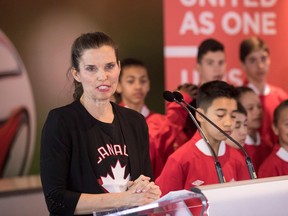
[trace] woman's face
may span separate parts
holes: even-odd
[[[116,90],[119,75],[120,71],[120,67],[119,63],[116,58],[114,49],[111,46],[104,45],[99,48],[94,48],[85,50],[79,62],[79,73],[75,69],[73,72],[73,76],[76,80],[82,84],[83,88],[83,93],[82,97],[86,99],[97,101],[109,100]]]

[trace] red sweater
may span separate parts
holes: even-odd
[[[262,164],[259,169],[258,173],[258,177],[262,178],[265,177],[270,177],[277,176],[288,175],[288,153],[284,148],[280,147],[280,145],[276,144],[278,145],[275,145],[273,150],[271,154],[268,157]]]
[[[262,163],[268,156],[272,151],[273,148],[270,142],[263,138],[260,138],[260,133],[258,133],[257,136],[257,140],[258,141],[254,142],[251,137],[247,136],[245,142],[244,148],[247,152],[252,161],[254,168],[257,174],[259,168]]]
[[[216,172],[214,158],[212,157],[206,144],[198,132],[192,138],[169,157],[161,174],[156,180],[156,184],[160,186],[163,195],[167,194],[168,192],[183,189],[191,190],[189,189],[195,186],[220,183]],[[249,179],[249,173],[245,163],[244,157],[235,149],[227,145],[223,140],[220,144],[218,155],[218,159],[221,165],[223,173],[227,182],[240,180]]]
[[[185,124],[189,113],[176,103],[167,103],[167,112],[165,116],[152,115],[147,121],[148,126],[149,130],[150,148],[150,154],[153,172],[155,179],[159,176],[165,164],[168,157],[179,147],[187,141],[189,137],[184,130]],[[188,94],[183,94],[184,100],[188,102],[188,103],[192,101],[192,99]]]

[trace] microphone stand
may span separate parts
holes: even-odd
[[[187,111],[191,119],[192,119],[200,133],[202,137],[207,144],[210,150],[210,151],[214,158],[216,171],[218,178],[220,183],[226,183],[225,178],[222,171],[221,165],[218,160],[217,156],[208,139],[199,125],[195,118],[187,107],[185,107],[182,103],[175,99],[175,98],[172,92],[166,91],[163,94],[164,99],[170,102],[175,102],[178,104]]]
[[[199,215],[204,216],[204,214],[208,207],[207,199],[200,189],[196,187],[192,187],[191,189],[190,187],[190,191],[191,191],[195,193],[200,195],[200,196],[199,200],[200,199],[202,203],[202,207],[201,214]]]
[[[256,179],[257,177],[253,164],[251,159],[245,150],[242,145],[241,145],[234,139],[219,127],[213,122],[205,115],[199,111],[194,107],[188,103],[184,100],[182,95],[180,92],[174,91],[173,94],[175,98],[174,99],[178,101],[180,103],[182,102],[187,106],[192,109],[200,115],[212,125],[228,138],[234,143],[238,146],[245,156],[245,160],[248,168],[249,174],[251,179]]]

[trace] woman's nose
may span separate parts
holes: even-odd
[[[99,81],[103,81],[107,79],[107,75],[106,75],[105,71],[101,71],[103,70],[99,71],[98,70],[97,77],[98,82]]]

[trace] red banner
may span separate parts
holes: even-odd
[[[197,46],[205,39],[210,38],[214,38],[224,43],[227,63],[227,71],[226,80],[235,85],[242,85],[243,81],[245,75],[242,70],[239,58],[239,46],[242,40],[247,37],[256,35],[265,41],[270,49],[271,65],[268,77],[268,82],[281,87],[288,92],[288,87],[287,83],[288,79],[288,27],[287,29],[288,17],[287,9],[288,7],[288,1],[266,0],[164,0],[164,46],[165,68],[165,88],[169,90],[175,89],[179,84],[189,82],[198,84],[199,78],[196,69]]]

